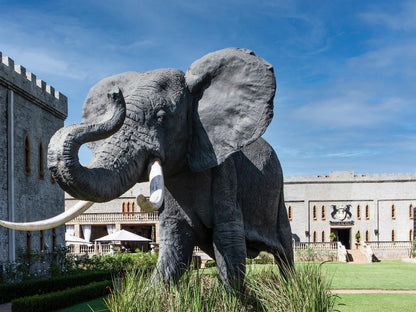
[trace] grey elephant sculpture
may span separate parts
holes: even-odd
[[[244,280],[246,257],[256,257],[260,251],[267,251],[273,254],[280,266],[293,267],[292,235],[284,202],[282,170],[275,152],[261,136],[273,117],[273,100],[275,92],[275,79],[272,66],[249,50],[229,48],[208,54],[192,64],[186,74],[176,69],[161,69],[143,73],[129,72],[105,78],[91,89],[84,103],[82,123],[61,128],[51,139],[48,152],[48,164],[54,178],[66,192],[82,201],[71,210],[51,219],[25,224],[2,224],[11,227],[27,230],[50,228],[63,223],[86,210],[94,202],[104,202],[119,197],[136,183],[148,180],[150,170],[151,196],[148,202],[141,194],[137,200],[144,211],[159,209],[160,228],[159,232],[160,246],[156,275],[165,281],[178,279],[191,258],[194,246],[198,246],[216,260],[221,280],[229,286],[234,280],[241,284]],[[95,155],[88,167],[81,166],[78,159],[78,148],[86,142]]]

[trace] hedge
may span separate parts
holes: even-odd
[[[5,303],[17,298],[44,294],[79,286],[88,284],[92,282],[111,279],[111,273],[104,271],[99,272],[89,272],[65,276],[54,277],[46,279],[25,281],[16,283],[10,283],[0,284],[0,303]]]
[[[62,291],[28,297],[19,298],[12,301],[12,312],[43,312],[52,311],[71,306],[75,304],[101,297],[102,297],[110,293],[110,286],[112,286],[112,281],[108,280],[96,282],[86,285],[68,289]]]

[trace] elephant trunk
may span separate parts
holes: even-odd
[[[123,96],[121,91],[118,88],[113,90],[108,94],[109,108],[104,118],[108,116],[105,120],[96,124],[81,123],[65,127],[59,130],[51,139],[48,151],[48,164],[54,178],[67,193],[76,198],[87,201],[100,202],[108,201],[119,196],[127,190],[136,182],[142,168],[137,168],[136,163],[125,164],[116,168],[113,164],[107,165],[103,164],[95,168],[93,164],[88,169],[80,164],[78,156],[78,152],[81,145],[88,142],[105,139],[119,130],[123,123],[126,115],[126,107]],[[127,166],[133,167],[135,168],[127,168]]]

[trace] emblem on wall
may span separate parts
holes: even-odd
[[[342,206],[338,207],[335,205],[331,205],[331,206],[333,210],[331,213],[332,218],[338,221],[346,221],[346,219],[351,219],[352,215],[352,214],[350,211],[351,205]]]

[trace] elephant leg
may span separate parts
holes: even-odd
[[[233,161],[230,158],[221,165],[213,169],[213,198],[214,218],[213,241],[214,252],[220,279],[222,280],[224,284],[231,288],[241,289],[244,282],[246,255],[246,248],[243,219],[243,214],[237,202],[237,180]]]
[[[189,224],[182,215],[183,213],[179,206],[169,193],[167,192],[165,199],[165,206],[160,216],[159,241],[159,255],[157,265],[152,278],[153,281],[162,281],[166,283],[172,281],[176,283],[188,267],[190,263],[195,242],[195,236]]]
[[[280,244],[279,247],[272,251],[276,262],[282,275],[286,277],[288,273],[294,269],[293,245],[292,238],[292,234],[290,224],[287,215],[286,206],[285,208],[283,192],[281,192],[279,200],[278,227],[278,236],[280,240]]]

